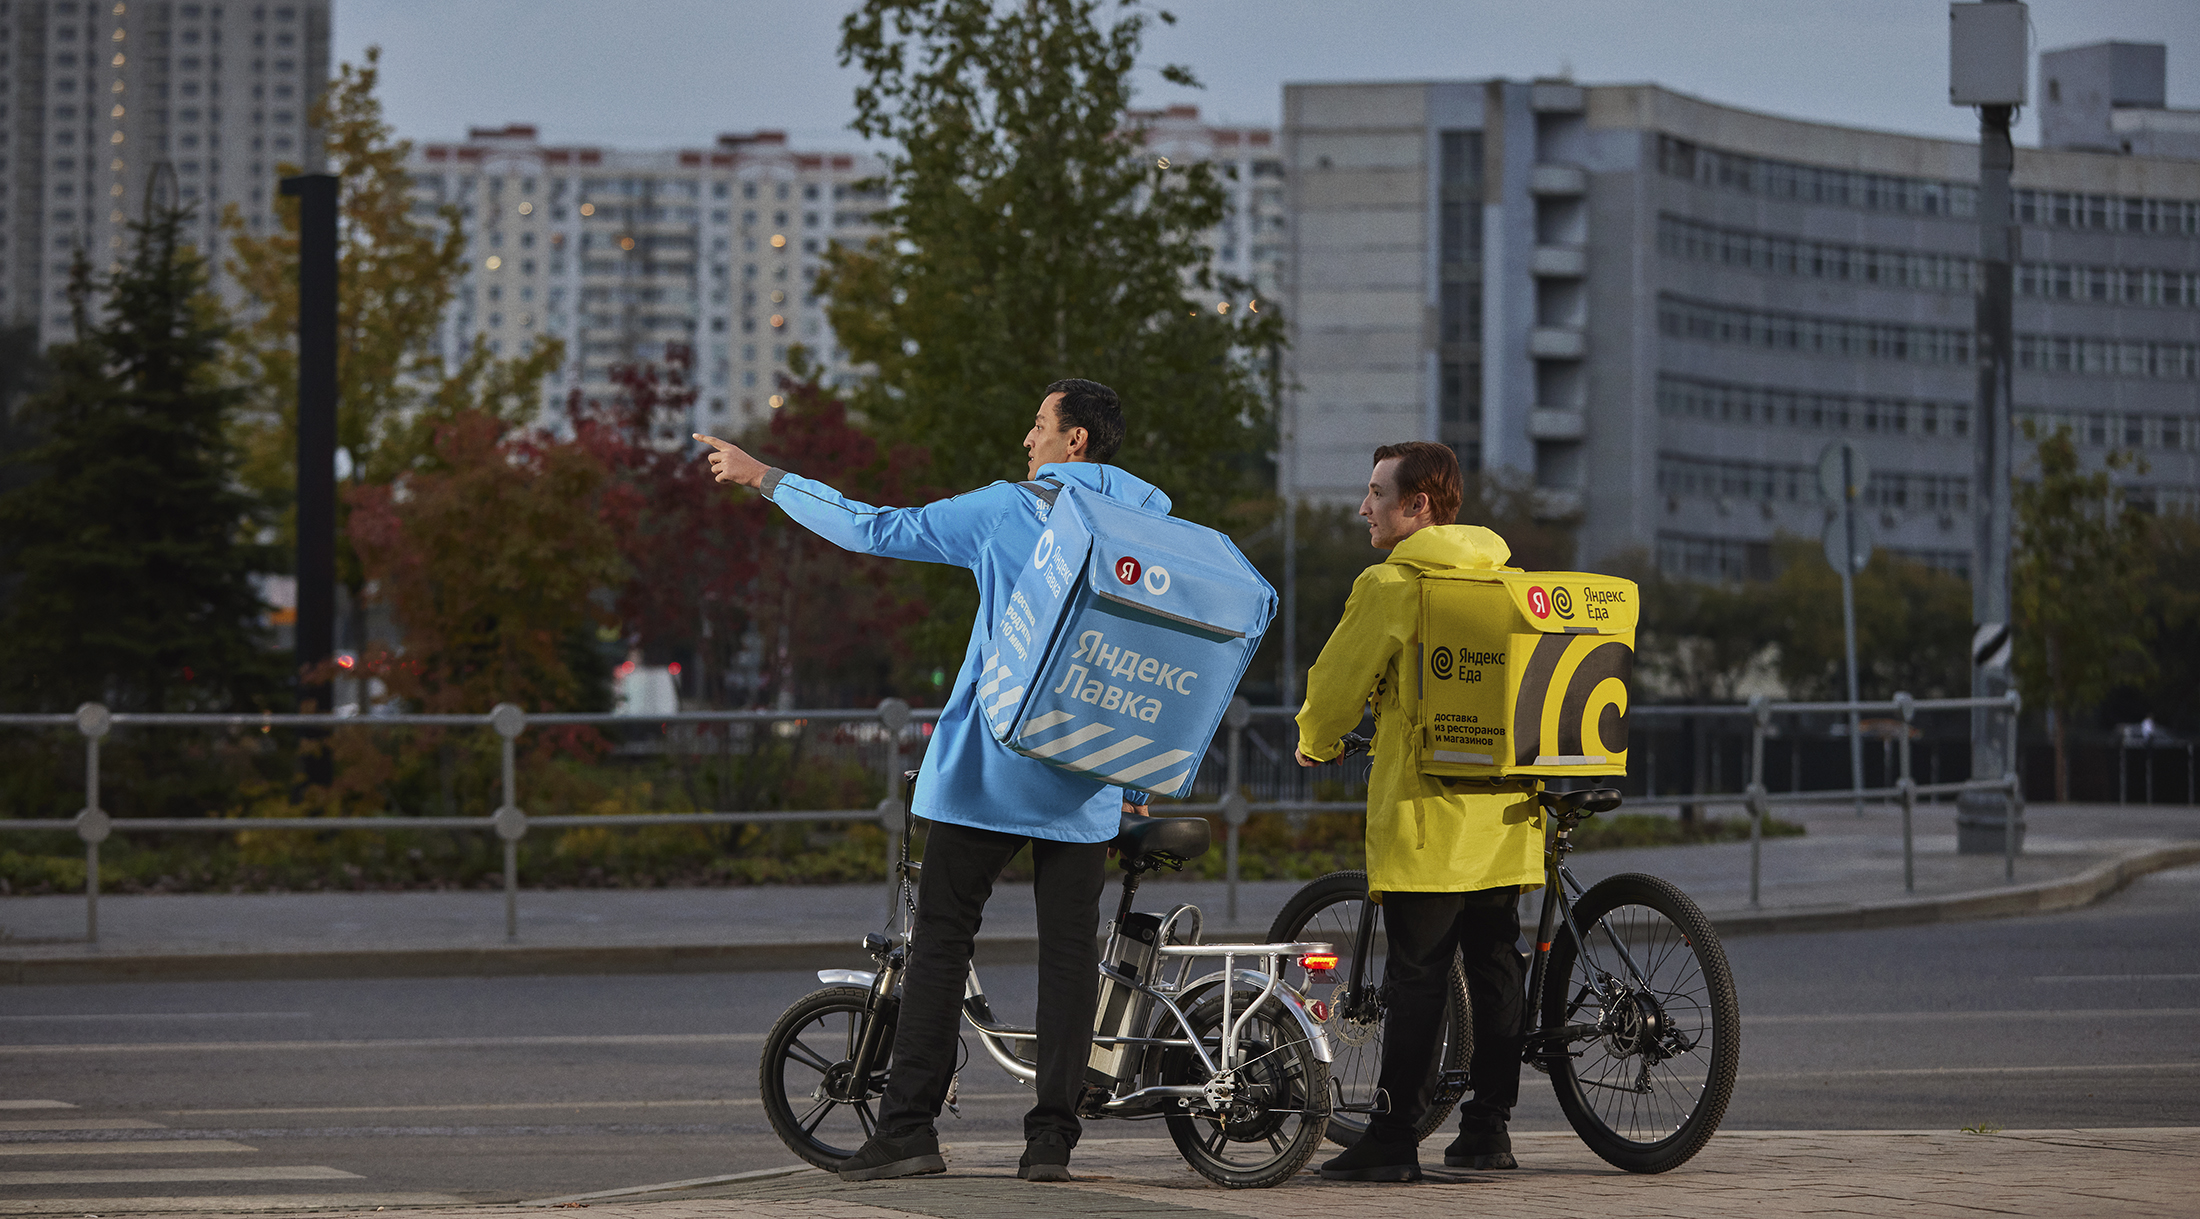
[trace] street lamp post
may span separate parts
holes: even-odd
[[[1951,3],[1950,102],[1978,108],[1981,123],[1978,216],[1982,281],[1976,303],[1975,471],[1971,496],[1974,509],[1972,695],[1999,699],[2010,690],[2011,590],[2010,586],[2013,344],[2012,271],[2016,240],[2010,189],[2013,152],[2011,125],[2015,110],[2027,100],[2027,6],[2017,0]],[[2002,854],[2010,840],[2022,845],[2022,803],[2008,790],[1984,789],[1963,792],[1958,801],[1958,851],[1964,854]],[[2013,740],[1995,720],[2006,712],[1978,708],[1972,711],[1972,778],[1998,781],[2017,769]]]

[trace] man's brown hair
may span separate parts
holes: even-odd
[[[1381,446],[1373,453],[1375,465],[1392,458],[1398,459],[1395,477],[1402,500],[1409,502],[1415,494],[1427,494],[1432,522],[1438,525],[1453,524],[1463,500],[1463,479],[1456,453],[1446,445],[1428,442],[1405,442]]]

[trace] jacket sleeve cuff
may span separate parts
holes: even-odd
[[[1302,737],[1297,747],[1298,752],[1308,758],[1318,762],[1327,762],[1333,760],[1340,751],[1341,741],[1332,741],[1325,745],[1316,746]]]
[[[764,497],[768,499],[772,498],[775,490],[786,472],[776,467],[770,467],[767,471],[760,485],[760,490]]]

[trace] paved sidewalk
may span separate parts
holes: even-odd
[[[1031,1216],[1244,1216],[1248,1219],[1411,1219],[1458,1214],[1596,1219],[1765,1219],[1811,1215],[1901,1216],[1905,1219],[1994,1215],[2102,1217],[2191,1215],[2200,1173],[2200,1128],[2008,1131],[1994,1134],[1885,1131],[1722,1132],[1693,1162],[1662,1176],[1630,1176],[1597,1161],[1571,1133],[1515,1135],[1520,1171],[1481,1173],[1429,1169],[1429,1180],[1412,1186],[1322,1182],[1311,1170],[1274,1189],[1231,1191],[1212,1186],[1187,1168],[1168,1138],[1086,1139],[1077,1151],[1070,1185],[1036,1185],[1013,1178],[1020,1142],[948,1144],[949,1173],[928,1178],[849,1185],[814,1169],[633,1196],[546,1200],[525,1206],[439,1206],[435,1219],[512,1219],[585,1206],[596,1219],[1026,1219]],[[64,1213],[66,1199],[15,1205],[0,1199],[0,1214]],[[263,1214],[298,1214],[339,1209],[333,1198],[310,1208],[274,1202]],[[80,1213],[100,1213],[97,1200],[83,1198]]]
[[[102,897],[100,943],[84,943],[84,901],[77,895],[0,898],[0,981],[68,981],[168,977],[305,977],[515,973],[579,973],[802,968],[847,955],[847,948],[887,919],[882,885],[641,890],[524,890],[519,897],[519,937],[509,942],[504,935],[504,896],[498,891],[134,896]],[[1767,840],[1762,846],[1762,906],[1750,907],[1748,843],[1592,852],[1574,856],[1575,872],[1586,882],[1620,871],[1649,871],[1679,884],[1712,914],[1723,933],[1913,923],[2067,908],[2097,900],[2145,870],[2200,861],[2200,809],[2172,806],[2034,805],[2028,811],[2029,834],[2013,887],[2003,880],[2001,857],[1956,855],[1952,805],[1926,805],[1915,817],[1917,893],[1903,891],[1899,811],[1875,806],[1859,819],[1845,806],[1780,813],[1810,827],[1806,837]],[[1238,918],[1229,919],[1223,883],[1161,878],[1149,881],[1141,900],[1151,907],[1191,900],[1207,914],[1207,936],[1259,934],[1302,881],[1251,882],[1240,886]],[[1009,885],[995,897],[980,939],[982,961],[1027,961],[1036,941],[1029,887]]]

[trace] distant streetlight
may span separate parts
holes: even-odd
[[[1975,630],[1972,645],[1972,696],[1998,699],[2010,689],[2011,589],[2010,585],[2013,343],[2012,282],[2015,236],[2010,188],[2013,153],[2011,126],[2016,109],[2027,101],[2029,10],[2018,0],[1950,4],[1950,103],[1978,107],[1981,123],[1978,216],[1983,284],[1976,305],[1977,408],[1973,424],[1976,454],[1972,494],[1975,522],[1972,580]],[[2006,790],[1976,790],[1963,793],[1958,800],[1958,850],[1966,854],[2002,853],[2006,838],[2022,844],[2021,807]],[[2016,770],[2018,761],[2005,733],[1996,727],[1995,713],[1982,708],[1972,711],[1972,779],[1999,780]]]

